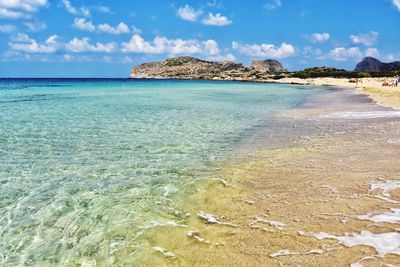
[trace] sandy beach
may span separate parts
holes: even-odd
[[[302,106],[282,115],[283,120],[246,138],[236,152],[241,158],[221,166],[219,172],[209,179],[188,186],[188,193],[182,210],[191,211],[187,223],[188,227],[165,227],[151,242],[169,250],[162,251],[169,262],[168,266],[278,266],[331,266],[333,262],[335,266],[396,266],[400,265],[399,235],[397,230],[400,223],[398,219],[400,184],[398,180],[399,166],[396,160],[399,154],[399,137],[400,113],[378,105],[366,96],[358,94],[353,90],[333,90],[329,93],[313,96]],[[143,263],[150,263],[150,258],[143,257]],[[185,235],[187,239],[173,238]]]
[[[207,0],[150,1],[0,0],[0,192],[0,267],[50,266],[85,267],[259,267],[400,267],[400,12],[400,0],[336,1],[255,0],[251,1]]]
[[[278,80],[268,80],[271,82],[283,83],[296,84],[302,84],[322,86],[334,86],[338,87],[345,88],[357,89],[360,93],[366,94],[382,106],[396,108],[400,108],[400,85],[397,87],[382,86],[384,82],[392,83],[395,78],[389,78],[384,77],[380,78],[360,78],[358,84],[355,83],[355,79],[339,78],[311,78],[307,79],[293,78],[285,78]]]

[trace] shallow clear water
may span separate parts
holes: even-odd
[[[125,246],[140,246],[136,239],[144,231],[153,225],[171,221],[171,211],[175,204],[171,199],[186,183],[207,177],[217,164],[227,158],[232,149],[246,133],[257,127],[268,127],[268,123],[279,112],[302,103],[307,96],[319,92],[308,88],[282,85],[221,82],[102,80],[57,80],[0,80],[0,265],[14,266],[18,264],[33,265],[72,263],[77,259],[87,259],[90,263],[109,262]]]

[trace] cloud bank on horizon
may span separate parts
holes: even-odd
[[[0,0],[0,58],[1,64],[0,71],[7,76],[78,76],[127,76],[131,65],[148,61],[161,60],[171,56],[188,55],[210,60],[222,61],[226,60],[243,62],[247,64],[253,59],[264,59],[269,58],[281,60],[287,68],[294,70],[306,67],[325,65],[349,69],[353,68],[356,62],[367,56],[376,57],[383,61],[400,60],[400,32],[397,28],[400,23],[400,0],[383,0],[375,1],[351,0],[326,1],[300,0],[295,2],[287,0],[255,0],[251,4],[239,1],[209,0],[202,3],[193,0],[166,2],[161,0],[145,1],[120,1],[104,0],[99,2],[70,0]],[[374,14],[374,19],[370,19],[370,14]]]

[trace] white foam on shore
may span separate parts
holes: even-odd
[[[195,240],[202,243],[211,244],[211,242],[210,241],[205,239],[201,237],[199,231],[197,230],[191,230],[187,232],[187,236],[190,237],[191,237]]]
[[[381,190],[381,193],[377,195],[374,195],[374,197],[381,199],[390,203],[400,204],[400,201],[391,198],[390,192],[396,189],[400,189],[400,181],[386,181],[384,180],[380,181],[375,181],[370,183],[369,195],[377,190]],[[400,208],[389,208],[388,207],[389,211],[381,213],[373,212],[362,215],[358,215],[356,218],[360,220],[368,220],[372,221],[376,223],[400,223]]]
[[[372,221],[376,223],[381,223],[385,222],[392,223],[400,223],[400,208],[391,208],[390,211],[383,213],[378,214],[370,213],[369,213],[365,215],[361,215],[357,216],[357,219],[362,220],[367,220]]]
[[[323,115],[320,117],[325,118],[338,118],[359,119],[364,119],[379,118],[400,117],[400,111],[397,111],[392,110],[388,111],[377,111],[363,112],[359,112],[353,111],[355,112],[335,112],[328,115]]]
[[[377,189],[381,189],[382,191],[382,195],[385,197],[391,197],[389,193],[391,191],[400,188],[400,181],[386,181],[382,182],[373,182],[370,184],[371,186],[369,191],[370,193]]]
[[[282,256],[293,255],[297,255],[300,253],[296,252],[292,252],[286,249],[282,250],[281,250],[275,253],[270,254],[269,256],[273,258],[276,257]]]
[[[400,189],[400,181],[388,181],[382,180],[385,182],[372,182],[371,185],[369,192],[370,193],[378,189],[382,190],[382,193],[379,195],[375,195],[375,197],[386,201],[391,203],[400,204],[400,201],[393,199],[391,199],[391,196],[389,192],[394,190],[396,189]]]
[[[359,260],[358,261],[351,264],[350,263],[350,267],[364,267],[364,265],[360,262],[367,260],[378,260],[378,261],[380,260],[373,256],[367,256],[365,257],[364,257]],[[389,264],[385,264],[384,266],[389,267],[393,267],[394,265]]]
[[[280,230],[281,230],[287,225],[279,221],[268,220],[263,218],[257,217],[255,217],[255,220],[250,223],[249,226],[251,227],[255,227],[255,224],[260,223],[258,222],[269,224],[271,226],[278,228]]]
[[[302,231],[298,231],[300,235],[313,237],[319,240],[326,239],[332,239],[347,247],[351,247],[360,245],[372,247],[376,250],[377,255],[365,257],[357,262],[351,264],[352,267],[358,267],[363,266],[360,262],[367,259],[375,259],[375,257],[383,257],[388,254],[395,254],[400,256],[400,232],[389,232],[376,234],[366,230],[364,230],[359,233],[346,233],[341,236],[332,235],[324,232],[316,233],[312,232],[306,233]],[[400,181],[388,181],[382,179],[370,183],[370,188],[369,193],[376,197],[391,203],[400,204],[400,202],[391,198],[390,192],[397,189],[400,189]],[[400,223],[400,208],[387,208],[390,210],[383,212],[368,213],[363,215],[359,215],[354,218],[361,220],[367,220],[372,221],[375,223]]]
[[[208,223],[213,224],[227,225],[228,226],[238,227],[239,226],[228,222],[223,222],[219,220],[219,218],[214,215],[208,213],[202,212],[204,211],[199,211],[197,214],[197,215]]]
[[[399,229],[393,232],[379,233],[373,233],[367,230],[364,230],[359,233],[346,233],[343,235],[335,235],[323,232],[318,233],[298,231],[298,233],[303,236],[313,237],[319,240],[328,239],[336,240],[338,243],[347,247],[362,246],[366,246],[374,248],[377,254],[372,256],[367,256],[349,265],[352,267],[363,267],[362,260],[382,258],[389,254],[394,254],[400,256],[400,234]],[[400,201],[390,198],[392,197],[390,192],[397,189],[400,189],[400,181],[387,181],[383,179],[378,180],[370,183],[370,187],[369,194],[386,201],[390,203],[400,204]],[[360,220],[368,220],[378,224],[379,223],[391,223],[396,224],[400,223],[400,208],[388,208],[388,210],[384,212],[372,212],[354,217]],[[301,253],[291,252],[287,250],[282,250],[269,255],[275,257],[287,255],[297,255]],[[341,214],[332,214],[336,216]]]
[[[320,249],[312,249],[306,252],[293,252],[287,249],[283,249],[275,253],[270,254],[269,256],[273,258],[276,257],[292,255],[303,255],[316,254],[320,254],[324,253],[324,251]]]
[[[176,254],[164,248],[159,246],[155,246],[154,248],[153,246],[153,249],[159,252],[165,256],[165,257],[169,257],[174,258],[177,256]]]
[[[400,256],[400,233],[394,232],[375,234],[371,232],[365,230],[358,234],[347,234],[347,233],[343,236],[337,236],[329,234],[323,232],[319,233],[315,233],[311,232],[309,233],[305,233],[299,230],[299,234],[305,236],[311,236],[316,238],[320,240],[323,239],[335,239],[341,244],[347,247],[351,247],[361,245],[372,247],[377,251],[379,257],[383,257],[387,254],[395,254]]]

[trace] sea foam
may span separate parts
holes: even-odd
[[[319,239],[317,240],[328,239],[332,239],[336,240],[341,244],[347,247],[351,247],[361,245],[372,247],[376,250],[378,257],[383,257],[388,254],[395,254],[400,256],[400,233],[396,232],[374,233],[367,230],[364,230],[359,233],[346,233],[343,235],[335,235],[323,232],[318,233],[298,231],[301,236],[309,236]],[[399,204],[400,202],[391,198],[390,192],[400,188],[400,181],[387,181],[383,179],[379,181],[374,181],[370,183],[370,187],[369,194],[373,194],[374,196],[390,203]],[[389,210],[382,213],[374,212],[356,216],[357,219],[362,220],[368,220],[378,224],[381,223],[391,223],[395,224],[400,223],[400,208],[389,208]],[[351,266],[360,266],[361,263],[357,262]],[[378,190],[379,193],[375,194]]]

